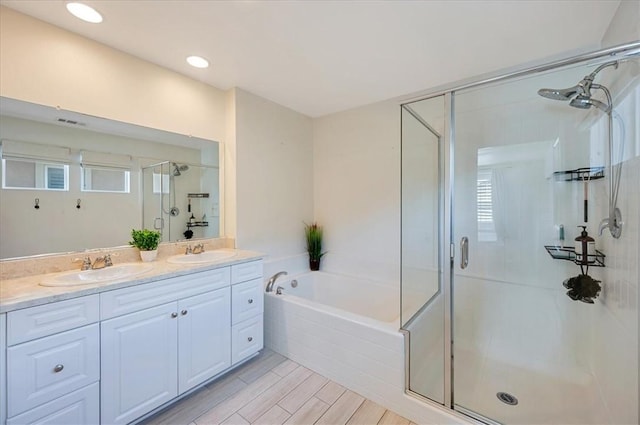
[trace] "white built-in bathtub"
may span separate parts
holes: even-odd
[[[265,346],[305,366],[382,405],[417,421],[429,418],[433,421],[444,421],[451,418],[442,412],[419,402],[405,394],[405,370],[404,337],[399,331],[399,285],[386,285],[358,278],[319,271],[279,277],[275,286],[283,287],[282,296],[275,292],[265,294]],[[299,284],[294,288],[291,283],[294,279]]]

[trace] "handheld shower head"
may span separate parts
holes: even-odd
[[[570,106],[582,109],[588,109],[593,106],[599,109],[605,113],[609,113],[611,109],[611,106],[604,103],[596,99],[593,99],[589,96],[580,95],[575,98],[571,100],[569,104]]]

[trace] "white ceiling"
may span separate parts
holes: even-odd
[[[67,13],[64,0],[0,0],[1,4],[225,90],[234,87],[239,87],[305,114],[315,117],[419,91],[490,72],[565,54],[597,49],[604,34],[620,2],[604,0],[571,1],[506,1],[232,1],[182,0],[146,1],[138,0],[102,1],[84,1],[102,13],[105,22],[97,25],[82,22]],[[186,64],[185,57],[192,54],[200,55],[209,59],[213,66],[205,70],[195,69]]]

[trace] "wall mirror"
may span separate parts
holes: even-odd
[[[2,183],[0,187],[0,259],[51,253],[70,252],[127,245],[132,228],[160,229],[163,242],[221,236],[220,173],[221,144],[217,142],[53,108],[0,96],[0,142]]]

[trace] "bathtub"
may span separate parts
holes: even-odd
[[[397,286],[385,285],[358,278],[319,271],[279,277],[272,293],[265,293],[265,346],[379,404],[411,418],[426,418],[425,406],[405,395],[404,336],[399,331],[399,291]],[[274,290],[278,286],[283,287],[282,295],[277,295]],[[297,281],[297,287],[291,286],[293,280]]]

